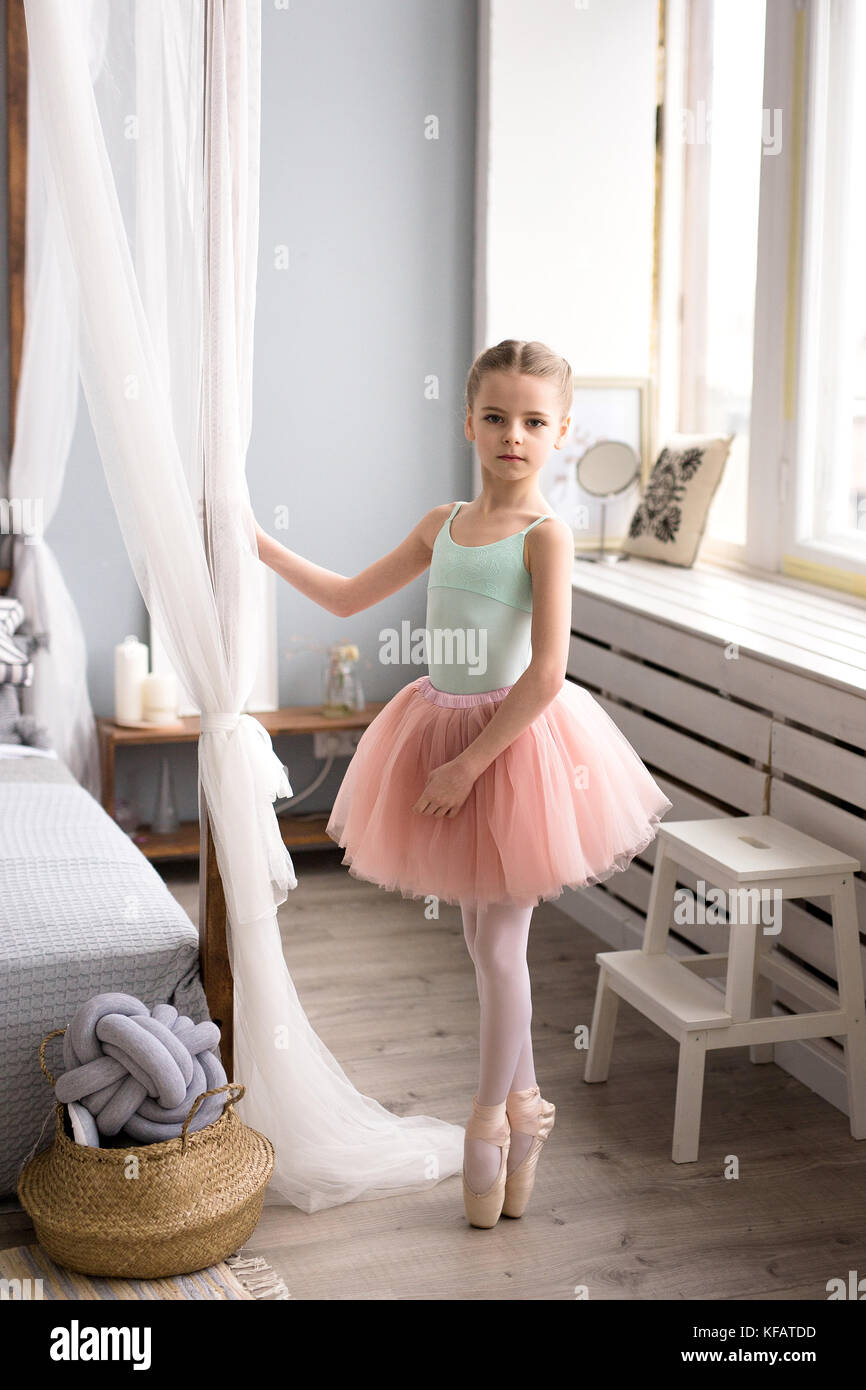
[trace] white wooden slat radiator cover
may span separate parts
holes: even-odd
[[[682,609],[676,622],[666,601],[664,620],[654,616],[652,600],[625,600],[624,584],[652,585],[660,567],[644,561],[608,581],[597,566],[575,575],[568,676],[588,689],[622,730],[673,804],[664,821],[735,815],[771,815],[866,862],[866,673],[862,690],[821,670],[821,663],[780,662],[778,643],[756,639],[733,646],[703,612],[692,625]],[[655,841],[625,870],[593,888],[565,891],[555,905],[594,933],[609,950],[640,947],[657,845]],[[817,982],[836,989],[836,967],[826,898],[785,901],[778,949],[809,972]],[[847,1114],[847,1098],[842,1049],[835,1039],[815,1039],[775,1045],[776,1063]],[[727,925],[676,924],[672,928],[671,949],[681,955],[728,950]],[[798,1012],[815,1005],[776,986],[774,1013]],[[855,876],[863,958],[866,971],[866,872]],[[822,601],[806,597],[803,624],[822,617]],[[696,878],[683,869],[677,882],[696,893]],[[662,575],[660,583],[686,585],[690,577]],[[774,585],[771,601],[781,605],[786,590]],[[845,611],[828,601],[828,617]],[[790,590],[794,611],[803,595]]]

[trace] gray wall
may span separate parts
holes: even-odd
[[[462,435],[462,389],[471,360],[476,0],[291,0],[287,10],[263,0],[261,209],[253,425],[247,472],[254,511],[264,528],[314,562],[344,574],[356,573],[396,546],[426,510],[451,498],[471,496],[471,447]],[[147,616],[126,556],[83,399],[61,503],[49,536],[80,613],[90,654],[89,685],[96,714],[113,712],[113,649],[127,632],[149,641]],[[424,669],[380,665],[377,659],[380,628],[424,622],[426,575],[384,602],[348,620],[339,620],[278,580],[279,702],[318,703],[323,653],[310,650],[344,637],[358,643],[367,698],[386,699]],[[126,750],[119,756],[118,794],[135,796],[145,820],[153,808],[159,750]],[[170,750],[180,815],[196,816],[196,759],[193,745]],[[310,738],[276,739],[297,793],[317,774]],[[346,766],[342,761],[301,810],[330,805]],[[424,381],[430,373],[439,377],[440,399],[425,400]],[[274,508],[289,507],[290,531],[275,530]],[[439,140],[424,139],[425,117],[439,117]],[[288,246],[289,270],[275,268],[275,247]]]

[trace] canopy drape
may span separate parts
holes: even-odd
[[[45,140],[40,109],[31,86],[28,92],[28,134],[25,283],[25,322],[20,373],[15,404],[15,432],[8,481],[9,497],[21,504],[26,531],[13,532],[10,594],[18,598],[40,641],[33,652],[33,685],[21,689],[21,709],[47,728],[50,743],[85,788],[98,799],[100,795],[99,755],[95,721],[88,690],[86,644],[78,612],[55,556],[44,536],[56,511],[64,482],[79,400],[78,304],[59,208],[48,196]],[[101,32],[94,25],[88,33],[90,71],[102,64]]]
[[[156,616],[170,659],[202,711],[198,763],[226,899],[229,952],[235,980],[235,1077],[248,1087],[238,1113],[273,1141],[277,1159],[267,1201],[288,1201],[306,1210],[426,1188],[461,1169],[463,1128],[429,1116],[398,1117],[358,1090],[309,1024],[283,957],[276,910],[298,883],[274,813],[273,800],[292,793],[288,777],[264,727],[244,710],[255,675],[258,646],[256,542],[245,471],[252,412],[252,376],[259,205],[260,8],[253,0],[25,0],[32,72],[44,121],[53,195],[62,214],[80,309],[80,370],[95,436],[136,581],[149,611]],[[106,31],[105,57],[96,82],[88,70],[87,49],[93,30]]]

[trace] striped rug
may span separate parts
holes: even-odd
[[[289,1299],[290,1295],[283,1280],[260,1256],[232,1255],[219,1264],[194,1273],[167,1278],[147,1280],[96,1277],[73,1272],[54,1263],[37,1243],[0,1250],[0,1299],[138,1301]]]

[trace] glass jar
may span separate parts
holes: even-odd
[[[354,672],[352,658],[347,655],[343,647],[337,647],[330,650],[324,676],[321,711],[326,717],[343,718],[355,711],[364,707],[364,699],[360,684]]]

